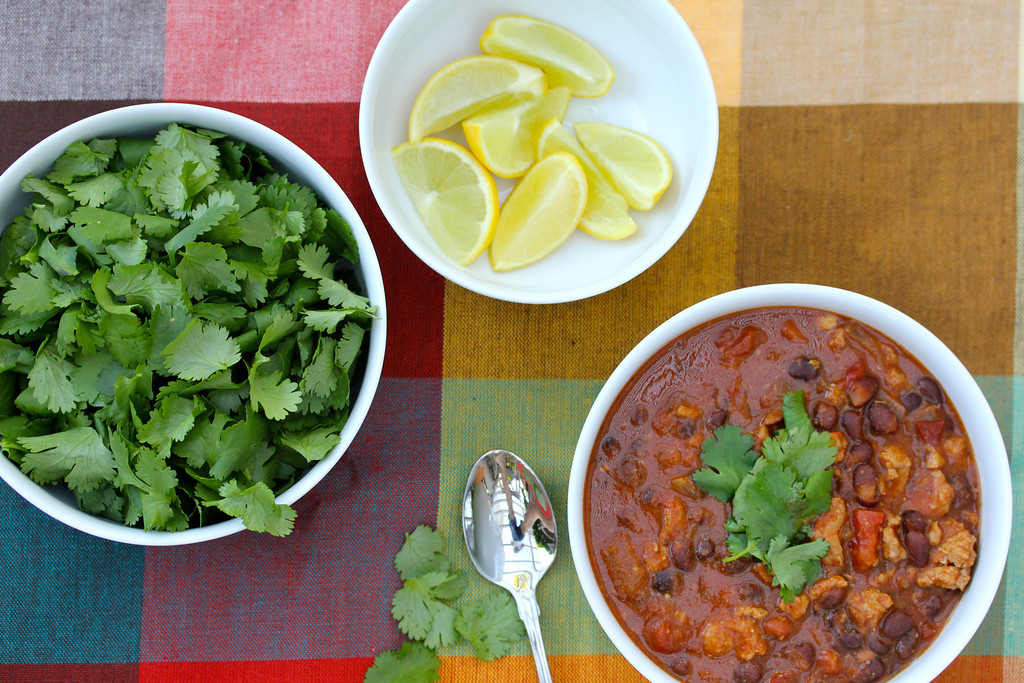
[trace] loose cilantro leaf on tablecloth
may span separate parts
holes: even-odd
[[[431,572],[447,572],[451,563],[445,553],[445,541],[441,534],[427,526],[419,525],[412,532],[406,534],[404,544],[395,556],[395,567],[403,580],[415,578]]]
[[[525,631],[511,596],[502,590],[494,592],[456,607],[456,603],[463,594],[468,581],[464,572],[451,570],[451,563],[445,552],[445,538],[439,533],[423,524],[405,536],[405,541],[395,557],[395,565],[404,583],[393,596],[392,613],[402,631],[413,640],[397,651],[381,653],[367,672],[363,682],[419,680],[416,676],[424,675],[423,666],[438,648],[453,645],[463,638],[474,645],[478,659],[491,660],[507,654],[515,643],[522,639]]]
[[[715,441],[705,440],[701,458],[707,467],[693,474],[694,483],[723,502],[732,502],[732,513],[725,525],[731,561],[749,555],[761,560],[774,574],[773,584],[779,587],[783,599],[788,602],[820,573],[820,559],[827,551],[828,545],[821,540],[807,541],[807,530],[813,519],[829,509],[832,481],[830,467],[834,462],[837,451],[828,433],[815,431],[804,405],[803,392],[788,392],[782,399],[785,428],[763,441],[760,456],[752,452],[753,438],[726,424],[715,431]]]
[[[421,640],[429,647],[436,648],[453,644],[458,639],[454,624],[456,612],[447,602],[454,591],[453,584],[458,581],[458,575],[450,575],[446,572],[430,572],[421,576],[409,579],[404,584],[393,596],[392,605],[392,614],[402,631],[411,638]]]
[[[512,646],[525,636],[525,630],[510,593],[492,593],[461,608],[455,621],[455,628],[460,635],[474,645],[477,657],[482,660],[489,661],[508,654]]]
[[[236,516],[252,529],[285,535],[292,527],[295,512],[274,498],[335,447],[349,411],[350,377],[377,309],[346,280],[359,256],[350,229],[341,216],[319,204],[315,193],[277,172],[261,150],[211,131],[172,124],[151,139],[96,139],[73,143],[44,177],[25,177],[21,188],[32,197],[23,214],[13,219],[0,236],[0,405],[6,412],[0,423],[0,448],[35,481],[70,486],[83,510],[146,529],[177,530]]]
[[[406,642],[396,651],[384,652],[377,656],[364,678],[364,683],[433,683],[439,680],[438,670],[440,666],[440,659],[435,652],[419,642]]]

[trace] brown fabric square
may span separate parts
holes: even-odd
[[[742,285],[784,281],[804,281],[839,286],[873,296],[906,312],[937,334],[975,374],[1012,374],[1015,291],[1017,104],[960,104],[956,105],[884,105],[748,108],[740,109],[738,281]]]

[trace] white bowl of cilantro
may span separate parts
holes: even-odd
[[[385,343],[385,299],[379,265],[365,227],[344,192],[315,160],[277,132],[239,115],[197,104],[154,103],[117,108],[73,123],[38,143],[0,175],[0,447],[0,476],[29,502],[63,523],[100,538],[140,545],[176,545],[222,537],[246,529],[286,536],[297,515],[290,506],[322,479],[344,454],[365,419],[381,375]]]
[[[645,678],[659,683],[690,679],[741,681],[817,679],[931,682],[960,653],[981,625],[997,591],[1008,553],[1012,516],[1011,480],[1005,445],[990,405],[968,370],[933,333],[891,306],[853,292],[810,284],[772,284],[730,291],[692,305],[651,332],[621,361],[597,396],[581,430],[570,473],[567,526],[574,563],[587,601],[613,644]],[[944,553],[955,545],[960,554],[954,559]],[[932,580],[940,574],[956,584]]]

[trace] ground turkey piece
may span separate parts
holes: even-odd
[[[702,635],[703,649],[706,654],[713,657],[720,657],[735,649],[736,657],[742,661],[747,661],[768,652],[768,645],[756,621],[749,616],[739,616],[742,608],[737,608],[737,616],[731,617],[720,616],[711,618],[705,625]]]
[[[902,495],[909,479],[912,460],[902,448],[890,444],[882,448],[878,456],[885,469],[883,479],[887,486],[887,492],[892,496],[897,497]]]
[[[847,612],[852,620],[864,634],[875,631],[879,621],[894,604],[892,597],[880,590],[870,587],[852,594],[847,603]]]
[[[829,550],[827,554],[821,561],[823,565],[837,567],[844,564],[844,554],[842,544],[839,537],[846,520],[846,505],[844,499],[832,496],[829,510],[814,520],[812,536],[816,538],[823,538],[829,543]]]
[[[645,603],[648,596],[648,587],[649,575],[639,559],[631,541],[626,534],[622,533],[616,537],[615,541],[602,550],[601,554],[606,564],[610,580],[622,599],[636,610]]]
[[[977,539],[960,522],[953,520],[943,520],[938,524],[942,531],[942,540],[931,550],[929,559],[932,564],[918,572],[916,579],[917,585],[923,587],[935,586],[951,590],[955,589],[964,590],[971,579],[971,570],[977,558],[975,547]]]
[[[941,470],[926,470],[916,477],[907,496],[910,506],[929,517],[938,518],[947,514],[955,497],[955,493]]]
[[[902,521],[900,516],[887,513],[887,518],[886,525],[883,530],[882,541],[882,547],[883,555],[888,561],[897,562],[907,558],[907,553],[897,533]]]

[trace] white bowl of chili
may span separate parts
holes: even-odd
[[[247,528],[240,516],[255,508],[265,512],[249,526],[282,535],[291,530],[289,507],[325,477],[349,447],[366,418],[382,372],[387,325],[383,281],[373,246],[357,211],[330,174],[296,144],[262,124],[222,109],[183,103],[153,103],[116,108],[72,123],[33,146],[0,175],[0,263],[47,263],[31,273],[48,282],[64,279],[70,303],[52,306],[54,316],[71,307],[90,311],[75,333],[94,340],[92,347],[79,349],[74,336],[61,336],[66,349],[54,353],[42,389],[35,388],[33,358],[46,355],[50,343],[29,320],[40,311],[21,311],[30,324],[14,330],[15,306],[24,306],[9,278],[27,276],[3,272],[4,307],[0,319],[5,387],[0,432],[0,477],[31,504],[62,523],[101,538],[138,545],[176,545],[220,538]],[[310,323],[307,314],[328,304],[311,294],[326,281],[337,297],[347,297],[363,332],[352,332],[348,342],[363,350],[338,373],[327,367],[338,393],[321,397],[332,409],[329,424],[299,413],[299,353],[320,354],[293,337]],[[128,181],[147,174],[166,191],[165,205],[176,191],[197,201],[173,220],[155,206],[151,216],[140,206],[158,191],[148,186],[115,207],[111,203]],[[190,338],[150,300],[118,285],[133,278],[167,294],[161,306],[177,305],[169,297],[181,295],[181,314],[195,324]],[[59,211],[23,218],[27,206],[73,205],[68,195],[85,197],[88,210],[61,221]],[[138,340],[130,334],[103,338],[120,325],[121,332],[148,329],[152,355],[134,365],[127,360]],[[179,268],[187,254],[207,254],[208,273],[221,272],[222,281],[204,280]],[[271,271],[270,245],[279,239],[310,247],[302,260],[285,245],[279,255],[285,267]],[[193,382],[161,428],[156,402],[181,388]],[[270,290],[249,283],[249,274],[265,267]],[[216,202],[223,210],[186,240],[185,229],[207,219]],[[263,191],[291,205],[264,208],[256,194]],[[111,518],[130,514],[134,499],[139,526],[121,524]],[[302,283],[303,295],[291,277],[315,269],[317,280]],[[207,367],[185,348],[195,342],[213,364]],[[160,450],[162,457],[142,475],[140,460]],[[251,292],[250,300],[230,303],[220,295]],[[156,348],[158,326],[177,333]],[[259,318],[257,336],[246,341],[239,336]],[[54,220],[45,241],[36,221]],[[147,156],[161,130],[160,158]],[[271,374],[255,375],[255,367],[267,363],[276,366]],[[125,233],[106,254],[115,225]],[[270,394],[255,395],[252,380],[256,376]],[[219,228],[230,223],[239,231],[214,238]],[[252,178],[227,180],[230,166]],[[57,404],[52,394],[66,387],[68,401]],[[242,233],[262,226],[272,228],[259,237]],[[164,262],[172,252],[180,252],[178,267]],[[198,440],[187,457],[184,444],[195,435]],[[287,436],[279,430],[289,423],[298,428]],[[33,248],[37,238],[50,250]],[[189,515],[189,529],[178,528]],[[97,374],[81,370],[90,363]]]
[[[969,371],[935,335],[899,310],[857,293],[815,285],[779,283],[730,291],[693,305],[656,328],[623,359],[597,396],[582,428],[571,469],[568,498],[568,528],[574,561],[585,596],[605,632],[628,661],[649,680],[769,680],[776,672],[800,681],[807,671],[854,680],[932,681],[961,652],[982,622],[994,598],[1007,558],[1012,518],[1012,496],[1006,448],[990,406]],[[780,542],[818,544],[806,582],[790,602],[780,600],[778,584],[794,578],[783,561],[776,575],[756,558],[726,561],[741,546],[756,548],[761,531],[735,508],[753,499],[748,491],[710,495],[707,472],[719,479],[743,453],[715,462],[704,447],[723,445],[723,423],[749,433],[752,444],[789,438],[791,414],[779,409],[782,396],[797,390],[815,430],[830,432],[826,440],[843,459],[829,468],[833,485],[824,513],[806,522],[810,534]],[[768,562],[779,562],[783,554],[760,547]],[[720,528],[727,519],[740,537]]]

